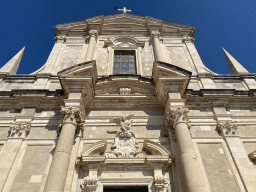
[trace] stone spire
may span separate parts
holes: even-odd
[[[3,66],[0,70],[0,74],[6,74],[15,75],[18,69],[22,56],[24,52],[25,47],[23,47],[16,55]]]
[[[248,74],[250,73],[234,58],[223,48],[222,48],[226,59],[231,73],[233,75]]]

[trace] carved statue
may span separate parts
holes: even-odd
[[[129,114],[131,115],[123,116],[124,117],[115,118],[109,121],[114,122],[122,125],[121,126],[120,132],[119,130],[116,135],[115,142],[111,147],[112,151],[105,154],[107,158],[126,157],[136,157],[140,158],[145,157],[145,154],[142,152],[138,152],[138,150],[137,150],[139,147],[137,143],[136,142],[135,135],[131,130],[132,121],[133,114]]]

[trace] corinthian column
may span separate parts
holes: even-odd
[[[156,31],[152,31],[151,33],[151,37],[153,41],[153,45],[155,58],[156,61],[164,61],[164,58],[162,53],[161,46],[159,39],[160,32]]]
[[[186,180],[187,190],[190,192],[206,192],[207,190],[205,187],[198,162],[197,163],[197,158],[189,130],[189,125],[190,127],[187,117],[187,115],[189,111],[187,108],[183,107],[178,107],[176,108],[170,108],[168,112],[167,113],[167,119],[172,125],[175,131],[176,136],[180,152],[182,166],[183,166],[185,178]]]
[[[63,192],[64,190],[67,173],[70,159],[71,152],[75,135],[77,129],[82,129],[84,121],[83,115],[79,108],[70,106],[71,107],[62,107],[61,110],[62,115],[63,113],[63,118],[61,123],[60,126],[60,133],[57,144],[53,159],[47,179],[44,191],[47,192]]]
[[[98,31],[96,30],[90,30],[89,33],[89,42],[86,55],[85,60],[85,61],[89,61],[93,60],[94,53],[95,51],[95,47],[98,34]]]

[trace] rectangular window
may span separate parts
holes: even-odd
[[[133,50],[115,50],[114,53],[114,65],[113,74],[137,74],[136,67],[135,51]]]

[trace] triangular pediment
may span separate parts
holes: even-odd
[[[64,24],[56,25],[54,28],[56,35],[61,34],[68,34],[69,31],[75,31],[79,32],[79,31],[84,33],[90,29],[90,25],[94,25],[95,24],[100,25],[100,31],[104,34],[105,31],[109,31],[110,29],[114,31],[120,30],[137,31],[141,31],[141,32],[145,31],[149,32],[148,26],[151,25],[159,25],[160,32],[166,33],[167,32],[185,32],[189,34],[193,33],[194,29],[194,28],[190,26],[177,24],[163,21],[162,20],[150,17],[146,17],[129,14],[123,13],[121,14],[112,15],[106,16],[99,16],[84,20],[84,21],[75,22]]]
[[[155,80],[159,77],[189,77],[191,76],[192,72],[187,70],[171,64],[163,62],[154,62],[153,71],[153,79]]]
[[[98,77],[97,75],[97,71],[96,64],[95,60],[94,60],[87,62],[78,64],[74,66],[67,68],[59,72],[58,71],[58,76],[62,78],[73,77],[87,77],[92,78],[92,79],[94,83],[96,82]]]

